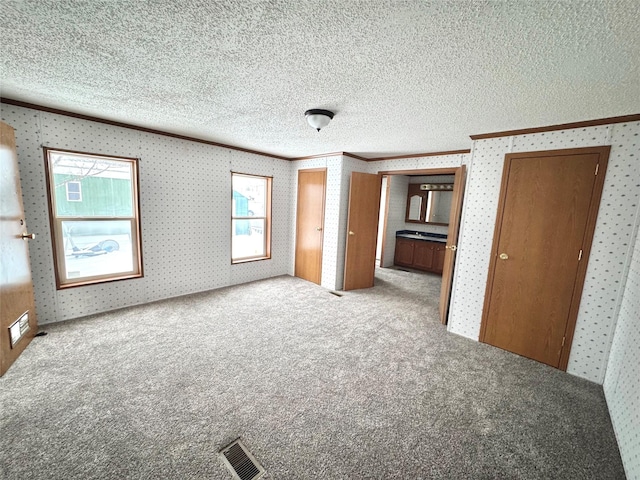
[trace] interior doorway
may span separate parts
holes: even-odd
[[[441,290],[439,301],[441,323],[446,324],[450,299],[466,175],[466,166],[448,168],[379,172],[382,176],[379,227],[376,252],[376,264],[381,268],[400,268],[415,272],[426,271],[442,275]],[[411,191],[424,193],[418,203],[411,201]],[[446,212],[442,210],[445,197],[447,204]],[[407,232],[408,239],[398,232]],[[437,195],[430,192],[442,192]]]

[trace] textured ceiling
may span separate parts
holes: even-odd
[[[286,156],[299,156],[345,151],[369,157],[470,148],[468,135],[640,113],[640,0],[592,0],[444,1],[328,0],[126,1],[0,0],[2,15],[1,44],[1,94],[5,97]],[[311,107],[336,111],[334,121],[319,133],[306,124],[303,113]]]

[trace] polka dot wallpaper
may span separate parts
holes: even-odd
[[[31,230],[37,234],[37,240],[29,244],[39,324],[64,320],[113,309],[288,273],[291,254],[289,234],[291,213],[291,166],[290,162],[163,136],[2,104],[2,120],[15,128],[26,216]],[[42,146],[96,153],[140,158],[140,196],[144,278],[120,281],[56,291],[51,247]],[[231,266],[230,194],[232,171],[273,176],[272,259]]]
[[[466,193],[456,271],[455,293],[452,302],[449,330],[473,339],[478,339],[497,209],[502,171],[505,153],[606,145],[608,141],[612,146],[587,274],[568,368],[568,372],[598,383],[603,382],[625,275],[625,265],[630,257],[630,241],[638,211],[640,189],[633,187],[640,182],[640,171],[638,167],[638,135],[640,122],[629,123],[483,140],[475,141]]]
[[[617,435],[620,452],[625,466],[628,479],[640,478],[640,237],[636,230],[636,240],[622,301],[604,384],[604,389],[612,420]],[[640,190],[640,181],[634,186]]]
[[[336,277],[338,256],[340,217],[342,166],[342,155],[331,156],[291,162],[292,173],[290,184],[291,197],[290,238],[291,251],[289,269],[289,274],[293,276],[295,267],[295,254],[297,207],[297,194],[298,170],[304,169],[327,168],[325,200],[325,210],[324,214],[321,286],[331,290],[339,288],[336,283]]]
[[[471,154],[365,162],[341,155],[290,162],[3,104],[1,119],[15,128],[24,204],[29,228],[38,238],[29,245],[39,323],[44,324],[156,300],[294,272],[297,175],[298,169],[327,167],[322,286],[329,289],[342,289],[350,175],[354,171],[373,173],[381,171],[467,166],[468,171],[452,298],[449,331],[478,340],[504,157],[505,153],[606,145],[612,148],[567,372],[603,384],[629,479],[640,477],[640,326],[640,243],[637,232],[640,215],[640,122],[593,127],[474,141]],[[58,291],[55,287],[42,146],[140,158],[140,196],[144,271],[146,277]],[[230,264],[230,171],[273,176],[272,259],[237,265]]]

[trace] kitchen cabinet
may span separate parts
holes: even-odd
[[[396,237],[396,244],[394,264],[435,273],[442,273],[444,264],[445,248],[445,244],[443,243],[424,240]]]

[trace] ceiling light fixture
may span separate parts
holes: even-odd
[[[305,115],[310,126],[314,128],[319,132],[323,128],[328,125],[331,120],[334,116],[333,112],[327,110],[317,109],[310,109],[305,112]]]

